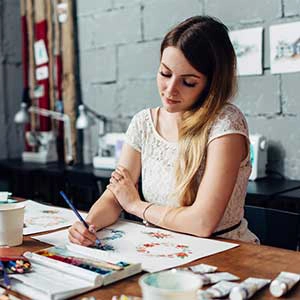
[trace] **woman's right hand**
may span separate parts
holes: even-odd
[[[96,230],[94,225],[89,225],[89,229],[86,228],[82,222],[76,221],[69,229],[69,233],[68,237],[70,241],[70,242],[81,245],[86,246],[88,246],[95,245],[96,237],[95,232],[96,234]]]

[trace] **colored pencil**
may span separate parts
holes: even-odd
[[[89,231],[89,226],[85,220],[82,217],[78,211],[72,203],[68,198],[63,191],[60,191],[60,194],[68,205],[73,211],[78,218],[84,225]],[[101,244],[100,240],[97,237],[95,243],[98,248]]]

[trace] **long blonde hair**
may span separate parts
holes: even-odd
[[[236,56],[228,35],[228,30],[226,26],[212,17],[206,16],[195,16],[184,21],[171,30],[165,37],[161,45],[161,57],[165,47],[174,46],[181,50],[188,61],[195,69],[207,76],[208,81],[206,87],[193,107],[189,110],[183,113],[181,123],[179,130],[179,158],[176,162],[175,168],[176,186],[173,195],[178,198],[182,206],[187,206],[192,204],[195,200],[198,188],[197,173],[201,163],[205,157],[209,131],[218,113],[232,97],[236,90]]]

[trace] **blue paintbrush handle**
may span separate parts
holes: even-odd
[[[73,211],[79,219],[84,225],[88,230],[89,226],[79,213],[72,203],[67,197],[63,191],[60,191],[60,193],[63,198],[68,205]]]
[[[60,194],[68,205],[73,211],[78,218],[84,225],[87,229],[89,229],[89,225],[87,223],[82,217],[78,211],[72,203],[68,198],[63,191],[60,191]],[[100,240],[97,237],[96,239],[96,245],[98,248],[101,244]]]
[[[5,268],[4,263],[3,265],[2,261],[0,261],[0,269],[2,269],[3,273],[4,283],[8,289],[10,288],[11,284],[9,276],[8,276],[6,271]]]

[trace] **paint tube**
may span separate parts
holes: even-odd
[[[261,289],[271,281],[272,280],[267,279],[263,279],[259,278],[249,277],[241,283],[236,287],[233,288],[230,293],[229,299],[232,300],[245,300],[251,298],[257,291]]]
[[[213,284],[224,280],[229,281],[239,280],[239,277],[227,272],[218,272],[216,273],[200,274],[198,275],[200,280],[200,287],[201,287],[208,284]]]
[[[270,292],[273,296],[278,297],[282,296],[283,295],[293,287],[300,279],[300,275],[295,273],[285,272],[281,272],[271,283],[270,288]]]
[[[197,264],[199,265],[190,266],[189,268],[192,272],[202,274],[208,273],[212,273],[216,271],[217,269],[217,267],[211,265],[205,264]]]
[[[232,288],[238,286],[239,284],[234,282],[226,281],[220,281],[220,282],[205,290],[206,291],[199,290],[197,294],[197,300],[201,300],[218,298],[227,296],[230,292]]]

